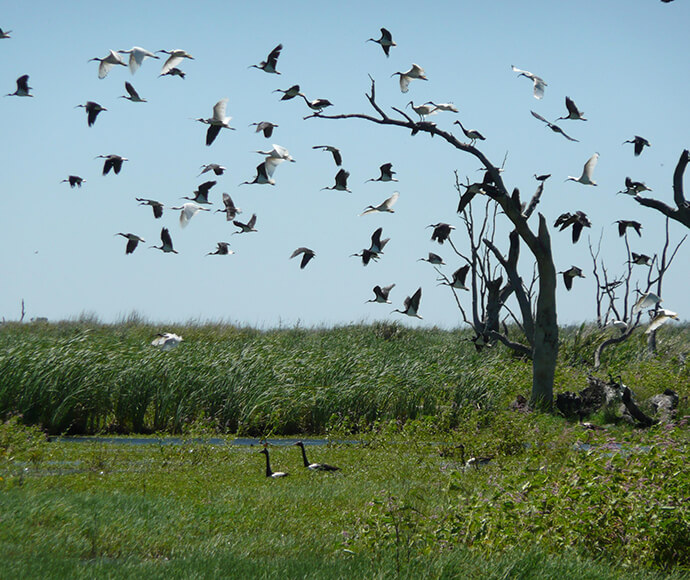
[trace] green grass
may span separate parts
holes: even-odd
[[[135,321],[106,326],[88,320],[53,324],[3,324],[0,328],[0,419],[19,413],[27,424],[38,424],[50,433],[144,432],[183,432],[189,424],[205,420],[221,433],[259,434],[326,433],[334,427],[356,431],[369,428],[375,421],[408,421],[431,415],[448,428],[458,427],[470,411],[502,408],[519,393],[528,396],[531,385],[531,365],[498,346],[477,354],[466,331],[414,330],[395,324],[354,325],[329,329],[282,329],[263,332],[226,325],[191,325],[167,328],[185,336],[181,347],[164,353],[149,345],[159,328]],[[638,394],[645,397],[669,387],[677,390],[687,384],[688,326],[665,327],[660,335],[658,357],[647,356],[643,334],[607,352],[599,376],[618,375]],[[592,327],[564,328],[555,390],[579,390],[585,386],[596,345],[602,338],[602,332]]]

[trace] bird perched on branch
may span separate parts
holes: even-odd
[[[250,68],[257,68],[262,70],[267,73],[280,74],[276,69],[278,59],[283,48],[283,44],[279,44],[271,51],[265,61],[261,61],[258,65],[250,65],[249,69]]]
[[[427,116],[436,113],[437,109],[434,105],[426,104],[418,105],[414,105],[414,103],[411,99],[406,106],[410,106],[419,116],[421,122],[425,120]]]
[[[366,41],[372,41],[379,44],[385,53],[386,57],[389,57],[390,48],[398,45],[392,40],[392,35],[386,28],[381,28],[381,37],[378,39],[370,38]]]
[[[623,144],[630,143],[634,144],[634,155],[639,156],[642,152],[645,146],[650,147],[651,146],[648,140],[643,137],[635,135],[633,139],[624,141]]]
[[[300,92],[299,95],[302,96],[305,102],[309,107],[312,110],[318,115],[323,111],[323,109],[333,105],[328,99],[320,98],[312,100],[309,100],[304,94]]]
[[[518,76],[524,76],[529,79],[533,81],[533,94],[536,99],[542,99],[544,95],[544,90],[547,84],[542,78],[528,71],[516,68],[515,66],[511,65],[511,69],[515,72],[519,73]]]
[[[300,265],[300,269],[304,269],[311,259],[315,257],[315,252],[307,247],[299,247],[291,254],[290,259],[302,254],[302,257]]]
[[[482,141],[486,138],[478,131],[473,129],[467,130],[458,119],[453,123],[460,126],[463,132],[467,138],[471,140],[471,145],[474,145],[477,139],[478,140]]]
[[[575,266],[571,266],[571,268],[565,271],[558,273],[563,275],[565,285],[567,290],[571,290],[574,278],[578,277],[585,278],[580,268]]]

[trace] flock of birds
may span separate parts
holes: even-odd
[[[185,73],[179,68],[184,62],[195,58],[183,49],[151,51],[135,46],[127,50],[109,50],[105,56],[89,59],[98,62],[98,78],[104,80],[115,67],[128,68],[133,76],[147,59],[161,59],[161,54],[166,56],[158,75],[185,77]],[[151,206],[154,219],[160,219],[166,209],[179,211],[179,224],[184,229],[198,213],[211,211],[209,195],[217,180],[206,180],[180,205],[167,206],[155,199],[135,198],[139,205]],[[270,149],[257,151],[264,159],[256,166],[255,177],[240,184],[276,186],[275,171],[284,162],[296,162],[285,147],[275,144]],[[210,148],[224,129],[235,131],[227,112],[228,98],[222,98],[214,104],[210,118],[198,117],[196,121],[207,126],[204,143]],[[223,207],[216,210],[237,228],[233,235],[257,232],[257,216],[254,212],[246,222],[238,220],[241,210],[228,193],[222,193]],[[428,257],[419,259],[433,265],[440,276],[436,281],[455,290],[467,290],[466,281],[470,265],[459,266],[449,278],[438,269],[446,263],[437,253],[429,252]],[[532,116],[569,141],[578,141],[557,125],[559,121],[588,121],[571,97],[565,96],[566,113],[551,122],[533,110]],[[330,153],[337,168],[333,185],[321,189],[347,192],[350,173],[342,167],[343,157],[340,149],[332,145],[314,145],[313,149]],[[282,94],[280,102],[301,97],[313,115],[317,116],[333,104],[326,98],[309,99],[296,83],[285,89],[279,88],[274,91]],[[553,226],[562,230],[572,227],[572,242],[578,242],[583,228],[592,226],[585,213],[579,210],[560,215]],[[429,116],[444,113],[459,114],[454,103],[438,103],[430,101],[417,105],[411,100],[406,104],[418,115],[420,123],[426,123]],[[382,239],[382,226],[372,233],[370,246],[350,256],[360,257],[364,266],[380,260],[389,238]],[[413,81],[429,81],[423,67],[413,63],[408,70],[393,72],[391,77],[399,76],[400,91],[407,94]],[[279,76],[278,63],[284,45],[279,44],[270,51],[265,60],[248,67]],[[568,176],[566,180],[589,186],[596,186],[593,175],[599,156],[596,152],[585,163],[580,176]],[[538,75],[511,65],[512,72],[531,81],[534,98],[541,100],[548,84]],[[421,286],[404,300],[402,308],[392,311],[421,319],[419,312],[422,292]],[[394,213],[393,207],[401,196],[397,191],[378,204],[366,206],[359,215]],[[104,160],[102,175],[119,174],[128,158],[117,154],[107,154],[96,157]],[[88,127],[94,127],[100,114],[109,110],[98,103],[90,100],[76,106],[85,109]],[[433,229],[431,240],[443,245],[455,228],[446,222],[428,225]],[[369,178],[367,182],[393,183],[398,181],[391,161],[380,165],[378,177]],[[305,269],[317,255],[313,248],[302,246],[292,252],[288,259],[300,258],[300,268]],[[177,254],[169,227],[162,227],[160,233],[161,245],[149,246],[163,252]],[[390,30],[380,28],[381,37],[366,40],[379,44],[387,58],[395,44]],[[395,284],[373,286],[374,298],[365,302],[391,304],[389,297]],[[27,73],[16,79],[16,90],[6,96],[34,97]],[[118,232],[126,241],[125,254],[132,254],[145,239],[139,235],[129,232]],[[459,119],[452,123],[458,126],[471,145],[486,139],[477,129],[467,129]],[[575,265],[561,273],[567,290],[572,289],[574,278],[584,278],[583,270]],[[644,184],[626,177],[623,193],[634,196],[651,189]],[[175,334],[157,337],[153,344],[165,350],[177,346],[182,339]],[[130,81],[125,81],[126,94],[119,96],[134,103],[147,103]],[[632,220],[617,220],[619,235],[624,237],[630,227],[640,236],[642,225]],[[272,137],[277,124],[265,121],[250,124],[267,139]],[[228,241],[217,241],[215,250],[205,255],[224,256],[235,254]],[[645,137],[636,136],[624,142],[633,144],[635,156],[639,156],[650,143]],[[226,168],[218,163],[202,165],[199,176],[212,172],[216,177],[224,174]],[[81,187],[87,181],[78,175],[70,175],[62,181],[73,187]],[[652,257],[634,253],[633,264],[651,266]],[[535,176],[542,188],[549,175]],[[0,39],[10,38],[10,31],[0,30]],[[661,310],[667,314],[666,319],[676,317],[675,313]],[[481,193],[481,184],[474,184],[467,189],[476,186]]]

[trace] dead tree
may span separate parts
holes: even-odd
[[[673,177],[673,196],[676,207],[674,208],[656,199],[643,197],[639,195],[635,195],[635,200],[643,206],[652,208],[660,212],[669,218],[674,220],[690,228],[690,203],[685,199],[683,189],[683,178],[686,167],[690,159],[690,152],[686,149],[682,153],[675,169]]]
[[[511,195],[503,182],[499,169],[472,143],[461,142],[451,133],[440,129],[433,123],[425,121],[416,122],[403,111],[397,108],[392,109],[402,117],[394,118],[387,115],[377,103],[375,95],[375,82],[371,78],[371,91],[366,96],[377,116],[362,113],[327,115],[318,112],[305,117],[335,120],[350,119],[359,119],[380,125],[397,127],[409,130],[412,136],[422,133],[438,137],[457,149],[473,156],[481,163],[486,173],[483,183],[470,185],[460,201],[468,204],[477,195],[484,194],[494,200],[512,223],[519,238],[526,244],[536,261],[538,280],[538,291],[534,316],[528,305],[519,302],[525,334],[529,339],[532,358],[532,382],[531,405],[550,409],[552,405],[554,378],[558,352],[558,330],[556,304],[557,276],[552,254],[550,237],[545,217],[540,214],[536,234],[528,224],[528,219],[519,201],[519,196]],[[510,280],[512,272],[506,271]],[[500,252],[494,252],[497,258]]]

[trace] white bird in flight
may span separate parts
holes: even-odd
[[[209,125],[206,137],[206,145],[210,146],[214,141],[222,128],[234,130],[236,128],[230,127],[229,123],[232,117],[226,116],[226,108],[229,100],[227,97],[220,100],[214,105],[212,117],[205,119],[201,118],[197,118],[196,121]]]
[[[424,69],[417,64],[413,63],[410,69],[405,72],[394,72],[391,76],[399,75],[400,89],[402,93],[407,93],[409,89],[409,84],[412,79],[428,80],[425,73]]]
[[[181,205],[183,206],[171,207],[171,209],[176,210],[181,210],[179,219],[181,227],[186,227],[191,219],[200,211],[210,211],[209,209],[192,202],[188,202]]]
[[[395,213],[392,207],[397,201],[399,197],[399,192],[394,192],[392,195],[377,206],[370,205],[359,215],[362,216],[372,213],[379,212]]]
[[[158,53],[164,53],[169,55],[168,59],[165,62],[162,67],[160,75],[166,75],[181,62],[185,58],[194,60],[194,57],[188,53],[184,50],[180,49],[174,49],[170,51],[164,50],[155,51]]]
[[[599,153],[594,153],[590,158],[585,164],[583,170],[582,175],[579,177],[568,176],[565,181],[575,181],[585,185],[590,185],[595,186],[598,184],[592,180],[592,174],[597,163],[599,157]]]
[[[542,99],[544,95],[544,89],[548,84],[540,77],[528,71],[516,68],[515,66],[511,65],[512,71],[519,73],[518,76],[524,76],[528,78],[533,81],[533,94],[536,99]]]
[[[645,332],[645,334],[650,334],[658,328],[667,322],[671,319],[678,320],[678,314],[672,311],[662,308],[657,311],[654,316],[649,326]]]
[[[131,74],[135,73],[141,65],[144,59],[148,57],[156,59],[161,58],[153,53],[143,48],[135,46],[128,50],[119,50],[118,53],[123,54],[129,54],[129,67]]]
[[[96,57],[89,60],[89,62],[94,61],[99,61],[98,78],[101,79],[105,78],[114,65],[119,65],[126,66],[125,62],[121,58],[118,53],[110,49],[108,56],[101,58]]]
[[[272,144],[272,149],[268,151],[257,151],[255,152],[266,156],[272,159],[278,159],[288,161],[295,162],[295,159],[291,156],[289,152],[286,148],[276,144]]]

